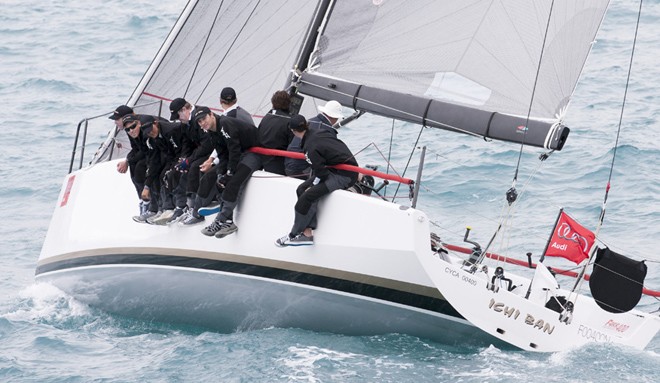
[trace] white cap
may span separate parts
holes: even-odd
[[[325,106],[319,106],[317,107],[320,112],[326,115],[331,118],[339,118],[343,117],[342,108],[341,103],[340,105],[338,101],[331,100],[326,103]]]

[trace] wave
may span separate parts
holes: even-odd
[[[69,93],[71,92],[76,93],[83,92],[84,90],[70,82],[59,80],[52,80],[41,78],[30,78],[17,84],[16,88],[20,90],[21,89],[27,89],[41,91],[53,91],[63,93]]]
[[[157,23],[160,24],[161,19],[156,16],[149,16],[143,17],[132,15],[128,21],[128,26],[132,28],[137,28],[141,29],[148,25]]]

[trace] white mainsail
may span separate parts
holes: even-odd
[[[530,128],[523,141],[532,145],[560,149],[563,142],[549,142],[546,133],[536,135],[534,121],[541,121],[537,128],[547,130],[561,122],[609,2],[605,0],[455,0],[433,1],[376,0],[344,1],[336,0],[328,10],[326,23],[300,83],[301,92],[323,98],[336,98],[341,102],[391,117],[517,142],[522,141],[520,125]],[[502,115],[519,117],[515,119],[505,118],[498,122]],[[410,102],[411,96],[419,99]]]

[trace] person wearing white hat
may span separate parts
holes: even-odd
[[[330,100],[324,105],[316,106],[320,113],[307,121],[310,129],[315,130],[321,129],[332,133],[336,136],[338,132],[333,126],[343,115],[342,107],[340,103],[334,100]],[[306,179],[311,170],[308,163],[304,160],[285,158],[285,169],[287,175],[303,179]],[[287,148],[288,151],[297,152],[302,152],[301,143],[301,138],[294,137]]]
[[[332,126],[341,118],[343,118],[343,114],[342,107],[340,103],[334,100],[330,100],[324,105],[318,106],[317,108],[320,112],[316,117],[309,119],[308,123],[312,129],[325,129],[335,134],[336,136],[337,132]]]

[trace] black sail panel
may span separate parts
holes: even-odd
[[[591,292],[598,305],[604,310],[614,313],[620,313],[629,311],[636,306],[640,299],[642,294],[644,280],[647,272],[647,267],[643,261],[636,261],[614,252],[608,248],[598,249],[598,251],[589,283]]]

